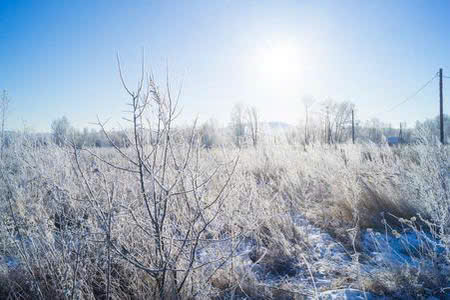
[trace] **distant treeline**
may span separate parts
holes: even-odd
[[[308,122],[301,122],[296,126],[280,122],[259,122],[258,116],[255,109],[248,111],[241,107],[235,108],[232,122],[226,127],[220,127],[212,120],[196,126],[183,128],[174,128],[174,142],[188,141],[193,138],[205,148],[213,148],[218,146],[231,145],[239,147],[256,147],[261,143],[282,143],[306,145],[311,144],[337,144],[351,142],[352,134],[351,123],[348,118],[348,112],[352,106],[347,103],[344,108],[337,109],[344,117],[331,114],[330,108],[324,118],[309,118]],[[51,142],[61,146],[69,144],[74,145],[78,148],[85,147],[127,147],[133,143],[129,137],[133,135],[128,129],[114,130],[108,130],[89,128],[80,129],[74,128],[66,117],[62,117],[51,122],[51,133],[27,133],[37,145],[47,145]],[[425,139],[430,142],[439,139],[439,117],[421,122],[417,121],[413,128],[403,124],[401,129],[374,119],[363,123],[357,122],[355,126],[356,143],[369,142],[378,144],[386,143],[388,137],[397,137],[400,143],[411,143]],[[4,147],[8,147],[12,141],[19,133],[12,131],[6,131],[4,138]],[[444,115],[445,133],[447,144],[450,139],[450,119],[449,115]],[[147,131],[148,138],[147,143],[152,143],[151,129],[142,129]],[[244,118],[246,112],[253,118]]]

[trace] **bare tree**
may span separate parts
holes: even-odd
[[[199,131],[201,144],[204,148],[209,149],[213,148],[218,142],[218,138],[217,127],[213,119],[212,119],[207,122],[206,122],[201,126]]]
[[[250,136],[252,140],[252,143],[254,147],[258,147],[257,146],[259,139],[259,116],[256,107],[249,107],[251,108],[247,108],[247,121],[249,128],[250,132]]]
[[[432,140],[435,138],[440,136],[440,130],[439,123],[440,121],[439,116],[434,117],[436,118],[424,120],[423,122],[416,121],[415,130],[418,132],[424,132],[424,130],[430,134],[429,139]],[[446,114],[445,113],[443,117],[444,119],[444,127],[445,125],[444,132],[445,135],[444,140],[446,141],[450,141],[450,115]]]
[[[51,128],[53,140],[58,146],[61,146],[65,144],[66,140],[71,129],[70,123],[69,122],[66,116],[64,116],[60,118],[52,121],[51,126]]]
[[[354,108],[354,104],[350,102],[346,101],[347,102],[341,102],[336,104],[334,114],[334,139],[333,137],[335,143],[340,143],[344,142],[349,135],[350,131],[349,132],[351,121],[351,113]]]
[[[245,124],[244,115],[245,111],[244,106],[242,103],[236,103],[233,108],[231,114],[231,120],[232,138],[234,142],[235,145],[239,148],[241,148],[245,138]]]
[[[337,143],[341,143],[345,141],[349,136],[350,132],[351,116],[351,112],[354,108],[354,104],[350,102],[336,102],[330,99],[323,103],[323,113],[324,135],[324,139],[326,143],[330,144]]]
[[[326,101],[322,103],[323,109],[322,107],[323,125],[323,133],[322,135],[324,143],[326,143],[331,144],[332,140],[331,141],[332,133],[331,135],[332,130],[331,127],[332,125],[331,116],[334,106],[334,102],[331,100],[326,100]]]
[[[365,125],[368,139],[375,143],[380,143],[382,142],[383,134],[382,130],[386,125],[382,123],[379,119],[375,118],[371,119],[372,120],[367,121]]]
[[[304,141],[305,145],[309,144],[310,140],[309,121],[309,111],[310,107],[314,104],[315,101],[313,97],[311,96],[304,96],[302,100],[304,106],[305,112],[305,116]]]

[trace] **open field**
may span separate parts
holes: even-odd
[[[332,290],[353,289],[346,291],[364,297],[384,296],[405,298],[443,296],[447,291],[450,268],[449,253],[449,148],[430,144],[392,148],[385,145],[312,145],[307,147],[284,144],[274,145],[262,142],[258,148],[239,149],[231,147],[203,149],[194,135],[191,139],[173,139],[166,143],[142,145],[138,148],[95,148],[59,147],[55,145],[37,146],[30,137],[24,135],[7,149],[1,164],[1,252],[2,262],[0,298],[95,299],[144,299],[154,298],[175,299],[298,299],[320,297],[326,300]]]
[[[450,210],[450,149],[436,140],[432,126],[418,126],[416,130],[404,133],[391,148],[380,128],[360,128],[358,144],[349,143],[354,127],[348,127],[348,117],[353,116],[353,106],[350,102],[326,104],[327,113],[313,123],[305,122],[303,129],[281,124],[263,129],[256,109],[236,105],[232,112],[230,127],[218,128],[212,123],[181,127],[174,124],[179,115],[178,96],[174,96],[168,82],[163,92],[151,76],[145,78],[144,67],[136,90],[131,90],[125,82],[119,61],[119,78],[129,99],[130,109],[125,117],[128,126],[121,130],[108,130],[105,123],[98,121],[99,131],[76,130],[64,116],[51,123],[51,134],[7,133],[2,129],[0,155],[0,257],[0,299],[397,299],[409,299],[450,296]]]
[[[450,39],[450,1],[248,0],[30,1],[0,0],[0,300],[300,300],[450,299]]]

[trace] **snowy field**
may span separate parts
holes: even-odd
[[[166,153],[146,145],[141,150],[149,154],[146,173],[141,176],[134,162],[138,160],[132,147],[120,149],[82,149],[52,145],[38,146],[26,135],[9,148],[1,164],[2,192],[1,221],[1,298],[39,297],[61,299],[105,299],[106,293],[116,299],[141,299],[151,297],[171,299],[404,299],[449,297],[449,253],[449,148],[429,144],[392,148],[385,145],[314,145],[306,147],[284,144],[278,145],[262,144],[257,148],[238,149],[231,147],[206,150],[195,143],[174,142],[166,167],[158,162]],[[147,188],[143,197],[142,186]]]

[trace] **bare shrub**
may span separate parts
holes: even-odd
[[[124,88],[130,97],[131,115],[129,119],[133,131],[129,137],[130,149],[120,148],[110,141],[116,153],[123,158],[120,164],[87,149],[88,154],[100,164],[94,176],[88,175],[90,171],[81,160],[86,158],[73,146],[73,153],[75,162],[76,176],[86,191],[85,196],[96,216],[104,235],[107,259],[106,288],[108,295],[110,288],[112,254],[150,276],[155,287],[153,297],[165,298],[178,298],[184,295],[194,295],[201,291],[200,286],[208,283],[208,278],[233,255],[221,253],[210,257],[202,257],[202,252],[220,241],[215,233],[210,231],[223,209],[228,190],[228,186],[237,161],[219,164],[203,169],[199,158],[202,150],[193,126],[188,143],[178,144],[172,133],[173,123],[177,115],[177,99],[173,99],[169,85],[163,95],[152,77],[145,81],[143,73],[136,91],[129,90],[120,72]],[[109,140],[109,136],[103,124],[99,122],[102,131]],[[214,176],[220,179],[213,183]],[[224,239],[234,238],[232,234]],[[149,113],[154,112],[153,118]],[[114,176],[109,175],[113,171]]]

